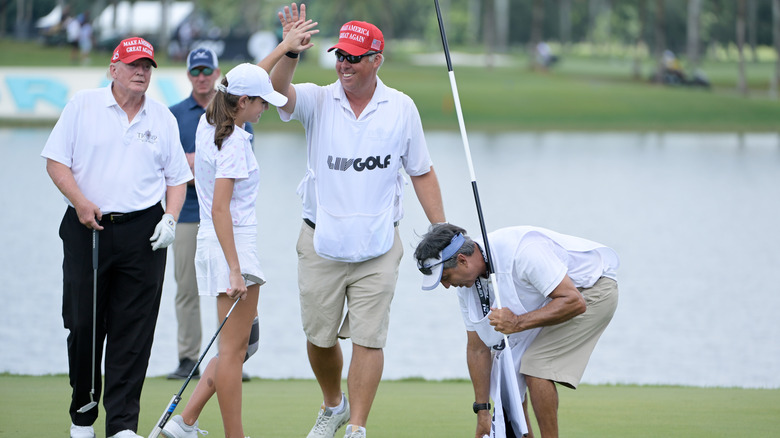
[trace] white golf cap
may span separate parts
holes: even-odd
[[[287,103],[287,97],[275,91],[268,75],[266,71],[260,67],[256,65],[248,63],[242,63],[229,71],[226,75],[228,84],[225,90],[227,93],[238,96],[246,95],[252,97],[259,96],[271,104],[278,107],[283,106]]]
[[[418,259],[418,269],[424,274],[422,285],[422,290],[432,290],[436,288],[440,282],[443,271],[443,264],[455,255],[465,242],[465,238],[460,232],[452,237],[451,241],[443,250],[439,252],[438,257],[434,258],[429,258],[421,262]]]

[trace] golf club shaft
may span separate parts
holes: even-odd
[[[236,299],[204,350],[196,363],[191,370],[187,378],[178,392],[173,397],[166,408],[164,412],[150,433],[149,438],[157,438],[165,425],[172,415],[181,399],[183,392],[192,378],[195,371],[199,366],[215,340],[231,314],[238,303],[241,299]]]
[[[92,229],[92,253],[93,275],[92,317],[92,351],[91,355],[92,365],[91,387],[90,394],[90,402],[76,411],[80,413],[85,413],[98,404],[94,401],[95,385],[95,373],[96,367],[95,363],[96,355],[96,320],[97,283],[98,261],[98,233],[96,229]]]
[[[92,327],[92,384],[90,394],[91,398],[89,399],[93,402],[92,396],[94,395],[95,389],[95,371],[96,367],[95,363],[96,357],[96,330],[97,308],[97,292],[98,270],[99,248],[99,237],[97,229],[92,229],[92,249],[93,279],[93,295],[92,306],[93,310]]]

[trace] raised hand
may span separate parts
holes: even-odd
[[[314,45],[311,41],[311,36],[319,32],[319,29],[313,29],[319,24],[310,20],[300,20],[291,24],[285,34],[282,44],[287,51],[298,53],[308,49]]]
[[[284,39],[294,23],[306,20],[306,11],[305,4],[301,4],[300,11],[296,3],[292,2],[290,6],[285,6],[283,11],[277,13],[283,28],[283,39]]]

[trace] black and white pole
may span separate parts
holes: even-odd
[[[472,188],[487,259],[487,268],[490,283],[495,296],[495,304],[498,309],[502,308],[498,282],[496,276],[480,201],[474,169],[466,130],[461,108],[458,90],[453,69],[441,12],[438,0],[434,0],[442,42],[446,60],[450,82],[462,140],[470,174]],[[503,338],[504,348],[495,360],[500,360],[505,367],[511,368],[511,372],[507,373],[508,384],[512,391],[517,391],[516,400],[522,400],[517,383],[512,350],[509,344],[508,336],[504,333]],[[512,406],[511,409],[520,409],[519,427],[523,436],[527,436],[528,428],[522,413],[522,407]],[[498,435],[494,426],[491,436]],[[497,398],[503,398],[500,394]],[[495,411],[494,420],[497,416]]]
[[[494,274],[492,257],[489,247],[488,237],[482,211],[472,159],[460,102],[458,90],[452,65],[448,44],[438,0],[434,0],[441,37],[443,45],[454,102],[460,129],[461,136],[466,157],[477,211],[479,222],[487,256],[487,268],[492,280]],[[499,308],[501,307],[499,296],[496,296],[496,303]]]

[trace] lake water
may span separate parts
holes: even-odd
[[[780,289],[773,276],[780,265],[780,136],[774,134],[549,133],[470,133],[471,150],[487,229],[522,224],[536,225],[602,242],[616,249],[622,260],[619,278],[621,296],[617,313],[597,346],[583,380],[592,384],[619,383],[780,388],[780,328],[776,313],[780,306]],[[67,373],[66,335],[61,318],[61,243],[56,232],[66,205],[45,172],[41,151],[50,131],[43,129],[0,129],[0,150],[6,164],[0,176],[2,214],[0,218],[0,372],[38,374]],[[254,142],[262,174],[258,211],[260,255],[269,282],[260,289],[261,350],[244,366],[248,374],[268,378],[314,378],[306,358],[297,297],[295,242],[300,225],[300,202],[294,192],[306,166],[303,133],[261,133]],[[399,227],[406,248],[391,317],[384,378],[422,377],[429,379],[469,378],[465,362],[465,334],[454,294],[442,288],[424,294],[411,254],[427,224],[410,185],[406,190],[406,216]],[[427,132],[427,140],[441,184],[448,220],[480,235],[470,180],[459,133]],[[171,254],[148,375],[165,375],[177,366],[172,259]],[[205,346],[217,327],[214,299],[202,298]],[[347,355],[351,352],[348,342],[342,344]]]

